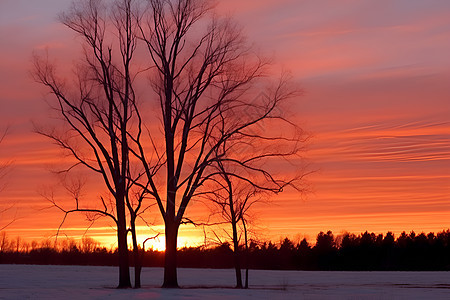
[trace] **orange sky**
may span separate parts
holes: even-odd
[[[240,1],[232,0],[219,4],[218,10],[233,13],[251,40],[265,53],[274,57],[274,61],[282,68],[290,70],[304,92],[292,108],[303,128],[312,133],[313,138],[305,155],[314,173],[307,181],[312,192],[303,199],[291,190],[271,199],[271,203],[256,207],[254,229],[264,239],[278,240],[282,236],[314,238],[319,231],[333,230],[336,235],[344,231],[361,232],[366,230],[378,232],[395,231],[439,231],[450,226],[450,2],[443,0],[354,1],[348,0],[295,1],[291,0]],[[51,55],[61,64],[71,63],[79,50],[72,34],[56,21],[57,14],[69,6],[69,0],[7,0],[0,2],[0,129],[10,125],[9,135],[0,146],[0,160],[13,162],[7,181],[7,187],[0,195],[0,208],[15,206],[0,216],[0,227],[13,218],[18,218],[7,230],[8,235],[40,240],[54,235],[62,216],[56,209],[43,209],[50,206],[39,193],[57,184],[48,170],[60,161],[60,150],[42,137],[32,133],[32,122],[48,124],[49,109],[44,100],[44,90],[32,81],[30,75],[32,50],[48,47]],[[109,244],[114,233],[106,220],[93,225],[88,234]],[[72,216],[64,228],[64,234],[77,237],[85,232],[86,223],[81,216]],[[180,236],[179,245],[203,242],[202,232],[187,227]],[[156,213],[148,217],[155,226],[153,231],[142,230],[143,236],[149,236],[161,231],[161,221]],[[201,213],[198,205],[187,211],[198,218]]]

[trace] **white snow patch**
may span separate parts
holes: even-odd
[[[278,299],[450,299],[450,272],[317,272],[295,271],[270,271],[250,270],[250,290],[234,290],[234,270],[194,269],[179,269],[179,283],[184,288],[171,290],[161,289],[163,270],[159,268],[144,268],[142,276],[143,289],[116,290],[118,271],[116,267],[64,266],[8,265],[0,265],[0,299],[128,299],[269,299],[273,300]]]

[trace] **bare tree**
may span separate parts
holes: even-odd
[[[7,162],[1,162],[0,165],[0,192],[4,190],[4,186],[5,187],[3,182],[6,175],[7,167],[8,169],[9,163]],[[1,133],[0,134],[0,144],[2,143],[6,135],[7,135],[8,129],[6,129]]]
[[[101,176],[114,201],[111,207],[102,197],[98,207],[82,208],[76,200],[76,208],[64,212],[90,212],[108,216],[114,220],[117,226],[120,263],[119,287],[129,287],[129,279],[126,240],[126,207],[133,225],[138,211],[146,197],[154,199],[164,221],[166,244],[163,287],[178,287],[177,272],[177,238],[180,225],[186,222],[185,213],[190,203],[211,193],[209,187],[215,184],[218,174],[217,163],[225,164],[236,171],[236,177],[262,190],[277,192],[293,182],[273,176],[273,161],[290,155],[295,156],[302,148],[301,131],[280,113],[282,103],[297,94],[297,90],[290,87],[288,78],[284,76],[277,82],[269,84],[269,64],[252,49],[235,23],[230,19],[217,17],[209,0],[147,0],[148,8],[141,13],[133,9],[133,3],[140,4],[140,0],[119,0],[114,6],[114,13],[108,16],[100,0],[86,0],[62,17],[63,23],[84,39],[84,63],[78,67],[74,94],[56,75],[54,66],[42,58],[35,58],[35,74],[37,81],[48,87],[57,100],[57,110],[70,130],[64,132],[39,130],[76,158],[77,164],[66,169],[70,172],[75,166],[82,166]],[[151,67],[150,82],[153,92],[145,95],[146,100],[155,100],[160,108],[143,112],[138,109],[134,82],[137,71],[133,72],[132,63],[138,40],[136,35],[148,49],[148,62]],[[143,128],[149,128],[155,120],[160,120],[160,130],[149,130],[148,139],[143,133]],[[291,145],[283,150],[275,145],[282,140]],[[132,167],[135,160],[140,161],[142,171]],[[135,227],[130,225],[135,246]]]
[[[9,250],[9,247],[10,243],[6,235],[6,232],[2,231],[4,232],[0,232],[0,253],[1,253],[5,252]]]
[[[242,265],[241,244],[240,246],[241,237],[241,233],[239,229],[239,223],[243,224],[242,225],[245,241],[244,245],[247,250],[247,234],[246,219],[248,210],[256,203],[259,201],[258,192],[251,184],[243,183],[233,177],[234,174],[226,170],[222,162],[218,162],[218,169],[220,176],[220,180],[216,180],[219,188],[212,193],[211,199],[219,209],[218,213],[223,220],[231,226],[232,233],[229,236],[232,242],[233,246],[234,261],[236,281],[236,288],[243,288],[242,279],[242,273],[241,271]],[[246,276],[246,282],[248,285],[248,270]]]
[[[236,174],[243,182],[252,182],[255,187],[265,190],[278,191],[290,183],[272,176],[270,166],[262,163],[271,159],[297,154],[301,148],[300,130],[289,136],[282,132],[283,126],[294,125],[278,113],[281,103],[296,94],[296,89],[291,89],[286,76],[271,86],[265,85],[264,80],[268,75],[268,63],[249,46],[240,30],[232,20],[215,16],[209,1],[195,0],[150,0],[147,13],[140,24],[142,39],[146,44],[151,60],[155,67],[150,80],[160,107],[159,115],[163,136],[152,140],[164,142],[165,160],[164,168],[149,170],[146,151],[142,146],[136,155],[142,161],[147,178],[148,192],[155,198],[165,225],[165,239],[166,244],[163,287],[178,287],[177,272],[177,243],[178,229],[185,221],[185,212],[191,202],[209,193],[205,186],[219,174],[214,163],[223,162],[239,170]],[[241,151],[232,152],[226,143],[241,149],[251,146],[260,149],[253,155],[242,155]],[[288,149],[272,150],[278,141],[288,141],[292,146]],[[161,182],[161,177],[165,177],[165,187],[159,187],[155,182]],[[265,97],[258,97],[263,90]],[[139,139],[135,143],[143,145]]]
[[[83,41],[84,58],[76,67],[76,76],[72,86],[57,76],[54,65],[46,58],[34,56],[34,75],[36,80],[47,87],[56,100],[54,109],[58,112],[65,124],[64,130],[50,129],[37,129],[38,133],[48,137],[75,158],[76,163],[60,173],[67,173],[78,167],[84,167],[100,177],[114,200],[110,203],[101,197],[99,203],[82,205],[78,196],[80,186],[74,186],[73,193],[77,205],[72,209],[62,209],[66,215],[73,212],[83,212],[106,216],[116,223],[119,258],[119,288],[131,287],[128,257],[126,207],[132,215],[132,228],[133,232],[137,213],[144,197],[144,192],[137,199],[137,204],[131,202],[131,192],[135,186],[132,167],[130,167],[130,135],[141,131],[133,85],[136,73],[133,69],[132,61],[137,47],[137,25],[133,13],[133,0],[123,0],[115,2],[109,8],[99,0],[87,0],[79,2],[74,2],[70,11],[61,15],[61,22],[81,37]]]
[[[242,284],[242,277],[241,273],[242,263],[242,234],[244,241],[243,245],[246,257],[248,253],[248,234],[247,227],[250,216],[249,212],[254,205],[261,202],[265,202],[266,197],[280,192],[287,186],[294,187],[297,191],[301,191],[302,179],[307,174],[303,172],[289,176],[283,175],[284,179],[277,179],[277,185],[273,186],[262,183],[258,183],[258,178],[253,177],[240,173],[244,170],[234,167],[224,158],[216,162],[217,176],[212,179],[214,186],[210,186],[209,192],[204,195],[213,202],[218,209],[216,213],[227,224],[231,225],[231,234],[228,234],[228,230],[223,229],[233,244],[234,261],[236,280],[236,288],[248,288],[248,263],[246,269],[245,285]],[[293,153],[289,151],[285,152],[269,152],[273,150],[265,148],[260,150],[259,156],[272,157],[287,159],[292,158]],[[238,148],[226,141],[223,146],[223,154],[231,157],[236,155],[233,151]],[[279,139],[275,148],[282,147],[282,148],[291,149],[290,141]],[[253,149],[249,154],[240,154],[242,160],[254,158],[257,150],[257,149]],[[238,141],[243,142],[244,138]],[[277,177],[281,177],[278,173]]]
[[[11,162],[1,162],[0,165],[0,194],[5,189],[6,183],[6,177],[10,169]],[[15,216],[4,224],[4,220],[3,215],[14,207],[14,204],[10,204],[5,206],[4,205],[0,205],[0,220],[2,221],[0,224],[0,231],[4,230],[16,220]],[[4,129],[2,133],[0,133],[0,144],[2,143],[8,132],[8,128]]]

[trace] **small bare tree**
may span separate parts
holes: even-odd
[[[218,213],[225,223],[231,225],[231,235],[226,229],[225,231],[231,240],[233,246],[234,262],[236,281],[236,288],[243,288],[242,277],[242,272],[241,237],[242,235],[239,229],[241,223],[243,229],[245,250],[247,250],[247,226],[246,221],[248,209],[260,200],[257,196],[258,191],[251,185],[240,182],[233,177],[234,174],[228,172],[224,167],[222,162],[218,162],[218,171],[221,177],[217,181],[219,188],[210,194],[210,199],[219,209]],[[248,286],[248,270],[246,273],[246,289]]]
[[[3,215],[14,207],[14,204],[6,205],[6,206],[2,204],[1,206],[0,204],[0,231],[4,230],[16,220],[16,218],[14,217],[5,223],[4,220]],[[11,164],[10,162],[1,162],[0,165],[0,194],[5,188],[6,184],[6,180],[5,180],[9,170],[9,168]],[[0,134],[0,144],[2,143],[8,132],[8,128],[7,128],[1,133]]]
[[[219,209],[218,213],[221,219],[231,226],[231,234],[228,235],[232,242],[233,246],[235,271],[236,275],[236,288],[243,288],[241,270],[242,265],[241,244],[242,235],[244,235],[244,247],[246,256],[248,249],[248,239],[247,224],[250,218],[249,211],[256,204],[263,201],[269,194],[277,194],[282,191],[286,187],[293,187],[299,192],[302,180],[306,173],[302,172],[290,176],[286,175],[281,176],[279,173],[276,177],[272,172],[270,182],[276,182],[276,184],[267,184],[267,180],[256,177],[248,177],[253,174],[243,173],[246,170],[236,166],[225,158],[240,157],[241,161],[253,160],[256,157],[265,158],[257,164],[255,162],[252,167],[264,171],[263,165],[270,162],[270,159],[276,158],[278,160],[283,159],[288,160],[297,154],[298,148],[292,145],[292,141],[296,145],[297,140],[293,140],[281,138],[277,138],[273,137],[267,140],[272,143],[276,141],[276,147],[261,147],[261,145],[254,147],[252,141],[246,141],[248,142],[247,153],[233,153],[238,149],[242,149],[233,144],[233,141],[228,141],[223,144],[222,153],[224,158],[216,162],[217,176],[212,176],[211,179],[213,185],[205,196],[215,204]],[[248,288],[248,265],[247,263],[245,282],[245,288]],[[248,137],[244,137],[236,142],[242,144]],[[249,136],[250,140],[254,139],[255,134]],[[280,147],[285,150],[279,151]]]
[[[4,182],[5,176],[6,178],[7,169],[10,164],[11,163],[5,162],[1,162],[0,165],[0,192],[2,192],[3,191],[5,187]],[[0,144],[2,143],[6,135],[7,135],[8,129],[6,129],[1,133],[0,134]]]

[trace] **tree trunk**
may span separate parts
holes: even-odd
[[[126,236],[126,227],[125,230],[118,228],[118,243],[119,265],[119,283],[117,288],[131,288],[131,284],[129,268],[129,262],[127,245]]]
[[[247,289],[248,289],[248,283],[249,269],[247,265],[245,273],[246,276],[245,279],[245,283],[244,288]]]
[[[242,218],[243,228],[244,228],[245,246],[245,268],[246,266],[245,275],[245,283],[244,288],[247,289],[248,289],[248,285],[249,267],[249,263],[248,244],[248,239],[247,232],[246,223],[244,218]]]
[[[237,223],[236,212],[234,208],[233,193],[233,188],[230,180],[227,175],[225,178],[228,186],[228,204],[230,209],[231,223],[232,227],[233,247],[233,252],[235,269],[236,281],[236,288],[242,289],[242,280],[241,267],[240,258],[239,245],[237,227]]]
[[[129,268],[129,262],[127,240],[127,233],[125,213],[125,209],[124,198],[122,194],[122,197],[116,197],[117,217],[117,228],[118,244],[119,266],[119,283],[117,288],[131,288],[131,284]]]
[[[137,240],[136,230],[135,225],[133,220],[131,227],[132,238],[133,246],[134,269],[135,277],[135,281],[134,288],[141,288],[141,275],[142,263],[142,259],[138,245]]]
[[[176,222],[172,220],[166,220],[165,225],[165,243],[166,247],[165,252],[164,277],[164,282],[162,286],[164,288],[178,288],[177,271],[177,244],[178,226]]]
[[[236,277],[236,288],[243,288],[242,282],[241,265],[240,258],[239,243],[237,235],[237,226],[236,221],[233,217],[232,223],[233,235],[233,248],[235,269]]]

